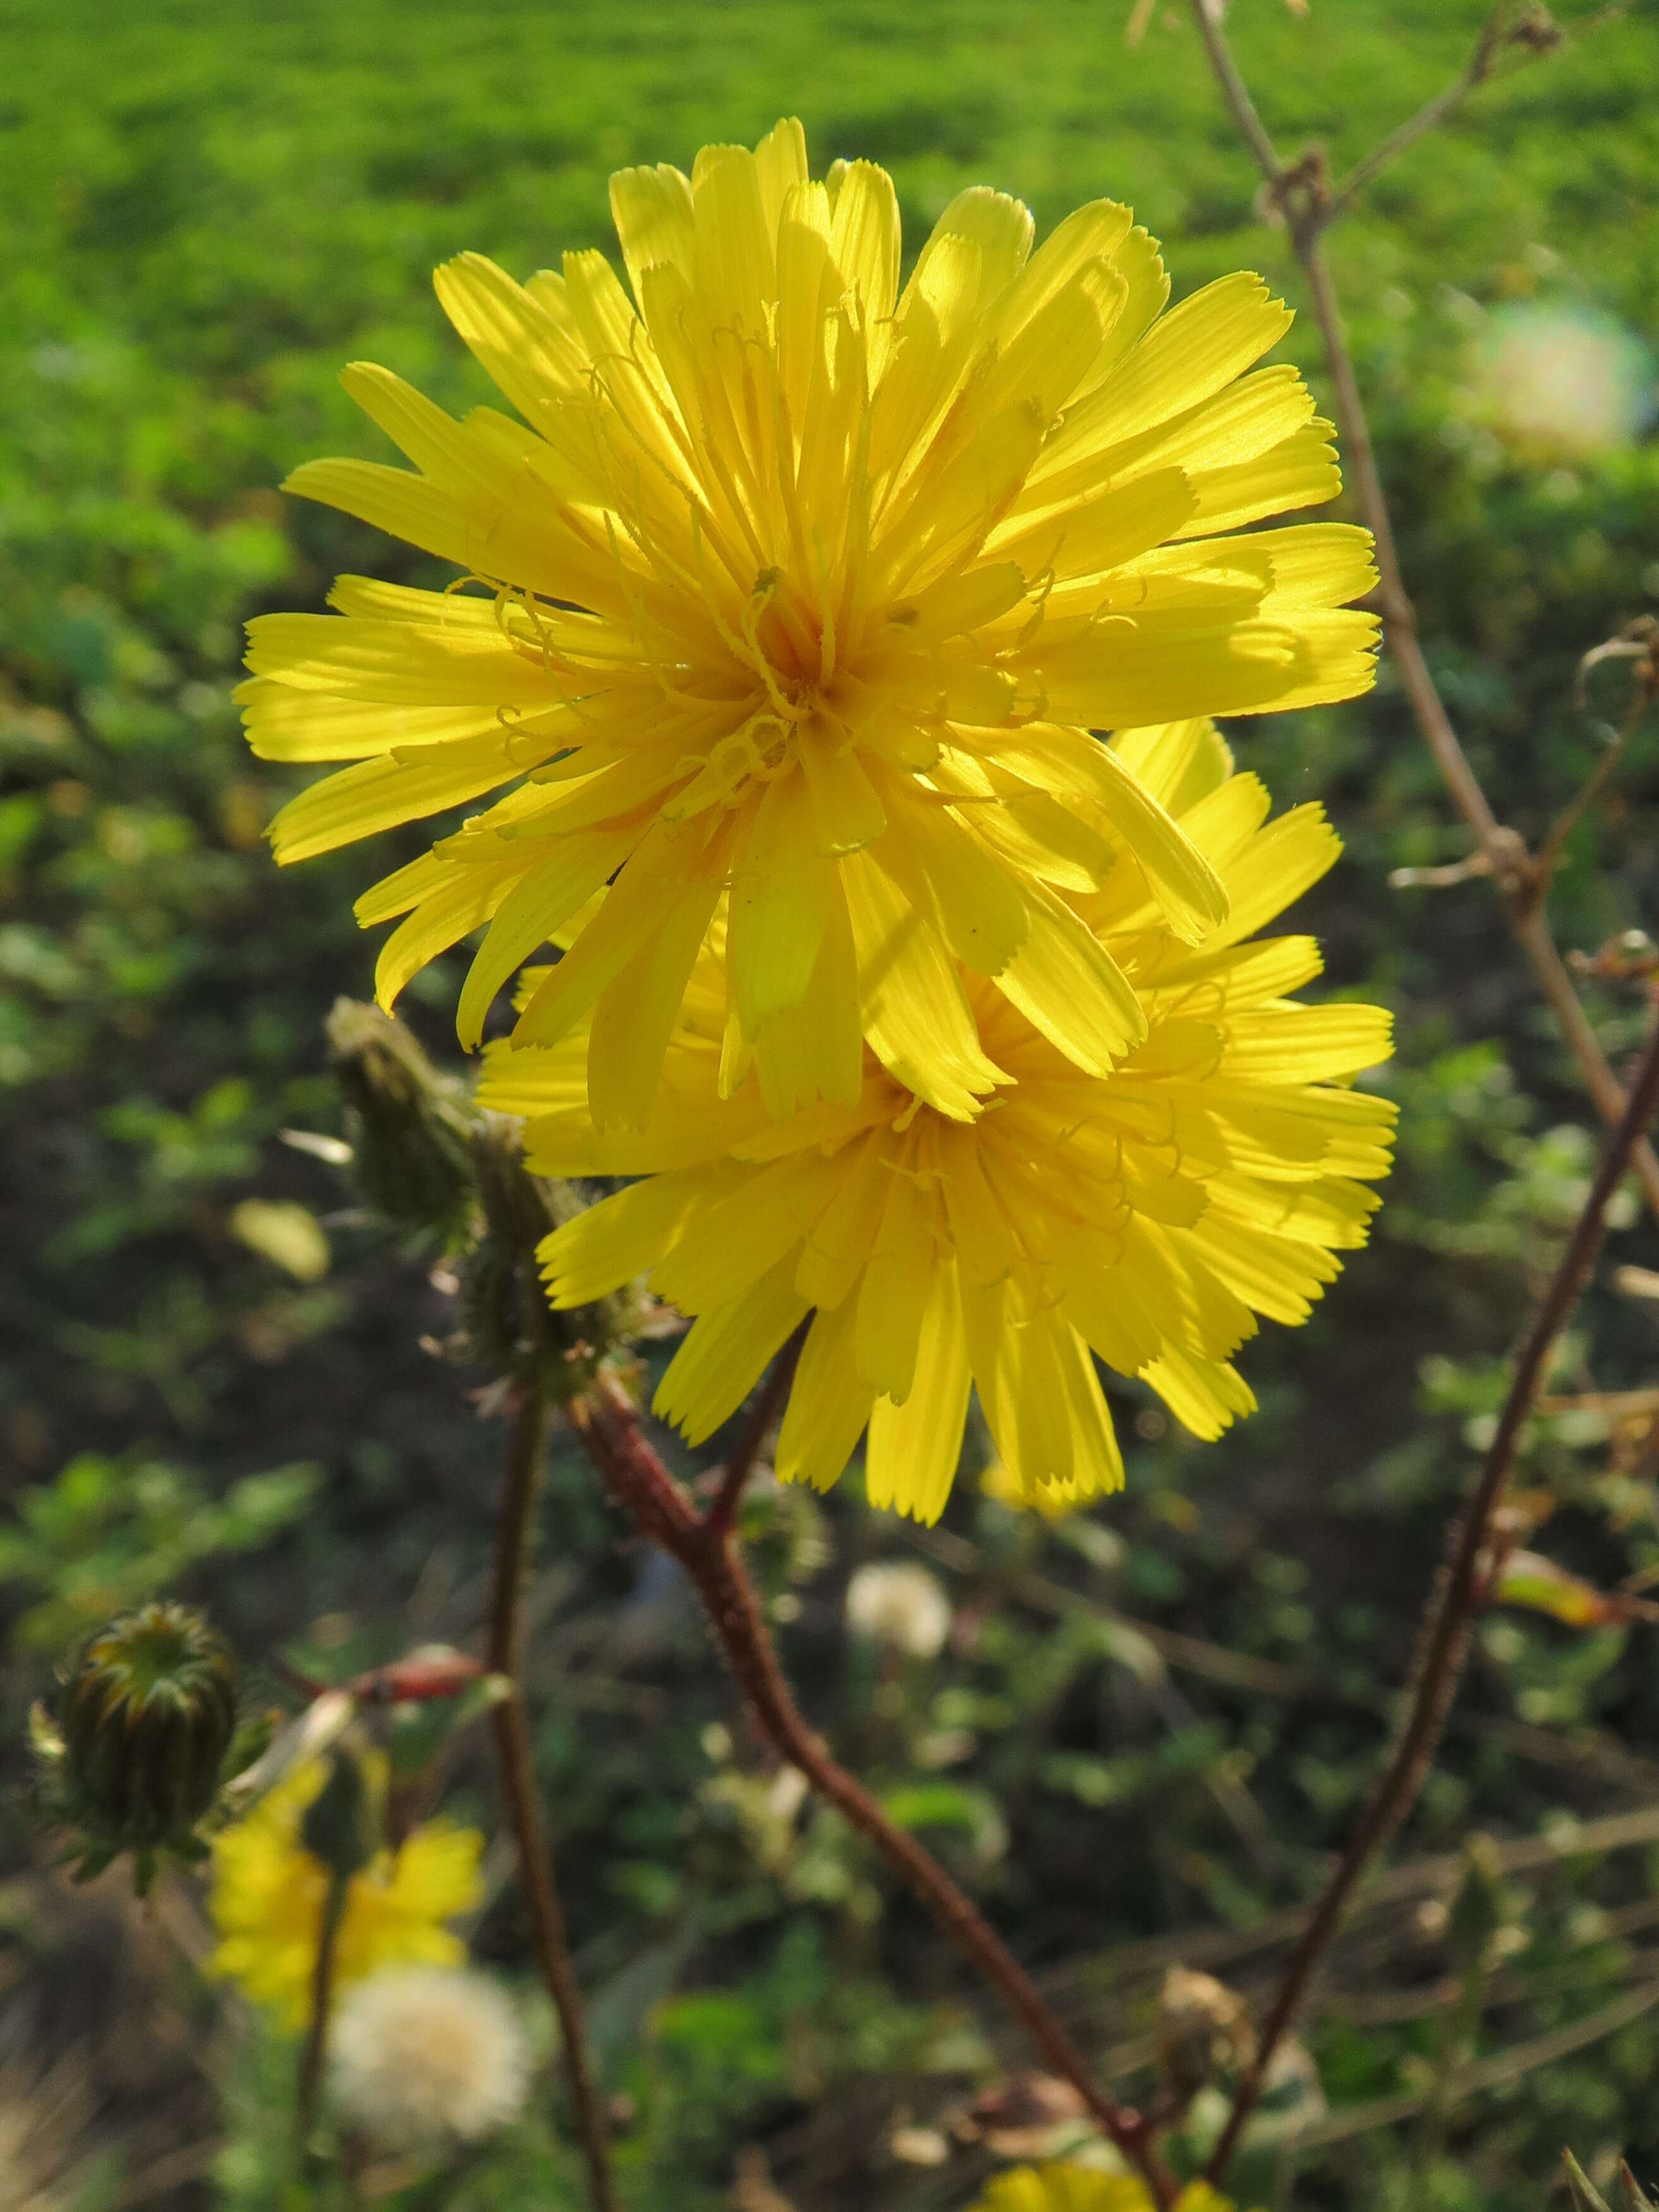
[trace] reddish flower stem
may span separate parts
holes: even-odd
[[[896,1826],[865,1787],[837,1763],[805,1721],[782,1673],[753,1586],[727,1527],[712,1514],[700,1517],[643,1432],[636,1410],[617,1384],[608,1379],[568,1412],[607,1489],[645,1534],[677,1559],[696,1587],[732,1672],[758,1724],[778,1753],[878,1850],[1027,2027],[1048,2064],[1076,2088],[1098,2126],[1143,2175],[1158,2206],[1172,2206],[1177,2189],[1158,2153],[1146,2117],[1111,2100],[1097,2085],[1086,2060],[1027,1974],[969,1898],[915,1838]]]

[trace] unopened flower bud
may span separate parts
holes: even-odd
[[[1255,2052],[1255,2037],[1243,1998],[1213,1977],[1175,1966],[1169,1968],[1161,1992],[1154,2026],[1158,2064],[1165,2080],[1183,2106],[1218,2075],[1239,2072],[1249,2064]]]
[[[504,1375],[534,1377],[552,1401],[562,1404],[589,1389],[602,1363],[637,1333],[643,1316],[640,1297],[628,1288],[569,1309],[555,1309],[548,1301],[540,1274],[539,1249],[551,1232],[586,1208],[586,1200],[568,1182],[532,1176],[523,1164],[520,1126],[508,1116],[483,1111],[476,1119],[472,1156],[484,1231],[462,1264],[460,1305],[470,1354]]]
[[[236,1672],[230,1651],[198,1613],[174,1603],[152,1603],[116,1620],[87,1644],[76,1666],[66,1692],[52,1810],[84,1838],[80,1872],[89,1876],[125,1850],[137,1853],[138,1887],[146,1887],[161,1850],[196,1859],[205,1852],[194,1831],[214,1802],[236,1723]]]
[[[331,1065],[346,1101],[353,1153],[353,1177],[367,1201],[392,1223],[450,1247],[464,1235],[473,1206],[472,1117],[464,1086],[435,1070],[410,1029],[374,1006],[343,998],[337,1000],[325,1025]]]
[[[373,1861],[382,1841],[379,1805],[361,1759],[349,1743],[338,1742],[330,1750],[328,1775],[320,1791],[304,1809],[299,1837],[306,1850],[324,1864],[340,1883],[348,1881]]]

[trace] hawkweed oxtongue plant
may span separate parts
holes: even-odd
[[[1371,684],[1376,621],[1350,605],[1375,582],[1368,533],[1340,523],[1245,529],[1338,492],[1330,431],[1292,367],[1254,368],[1291,321],[1255,276],[1228,276],[1164,315],[1169,283],[1153,240],[1114,202],[1082,208],[1035,251],[1030,210],[982,186],[951,203],[902,289],[900,221],[891,179],[862,161],[811,180],[800,125],[782,122],[756,149],[705,148],[690,179],[668,166],[620,172],[611,197],[631,294],[597,251],[520,284],[475,254],[438,271],[438,294],[458,331],[524,421],[483,407],[458,423],[386,370],[355,366],[346,384],[416,472],[352,459],[310,462],[289,483],[457,564],[459,588],[435,593],[343,577],[330,617],[275,615],[255,623],[242,701],[254,750],[276,760],[353,762],[287,805],[271,830],[278,859],[290,861],[512,787],[359,902],[366,925],[403,915],[376,971],[383,1006],[428,961],[489,922],[458,1007],[461,1042],[474,1046],[501,987],[557,931],[568,948],[520,1010],[516,1042],[552,1047],[584,1023],[590,1104],[602,1129],[648,1124],[675,1022],[712,954],[723,999],[719,1091],[735,1097],[750,1068],[769,1114],[860,1102],[866,1042],[890,1078],[941,1116],[967,1121],[1008,1078],[1002,1007],[1086,1075],[1104,1075],[1146,1036],[1145,1006],[1118,957],[1070,902],[1100,890],[1125,848],[1165,926],[1193,945],[1226,922],[1229,895],[1213,865],[1098,728],[1280,709],[1354,696]]]
[[[1376,623],[1351,605],[1375,582],[1368,533],[1340,524],[1253,526],[1336,495],[1331,437],[1293,368],[1255,368],[1290,320],[1255,276],[1229,277],[1165,317],[1168,283],[1153,241],[1114,203],[1083,208],[1035,252],[1029,211],[982,187],[951,202],[901,290],[897,200],[884,171],[858,161],[811,180],[799,125],[782,123],[760,144],[613,179],[611,200],[632,295],[597,252],[520,285],[472,255],[438,272],[454,325],[525,421],[480,409],[459,424],[380,369],[349,370],[349,388],[416,465],[313,462],[289,483],[456,564],[442,593],[341,579],[332,614],[256,623],[242,700],[254,749],[270,758],[353,763],[290,803],[272,828],[283,861],[501,793],[359,902],[365,924],[401,917],[376,969],[385,1010],[417,969],[488,924],[457,1009],[461,1042],[475,1047],[500,991],[550,943],[561,957],[524,975],[511,1042],[495,1051],[477,1103],[532,1121],[526,1173],[456,1106],[416,1146],[450,1249],[471,1252],[468,1343],[496,1369],[511,1425],[489,1632],[492,1666],[513,1674],[521,1574],[548,1405],[562,1399],[609,1489],[692,1577],[758,1721],[779,1749],[866,1832],[994,1982],[1160,2203],[1175,2198],[1146,2118],[1115,2104],[974,1905],[809,1733],[776,1664],[732,1533],[737,1498],[775,1413],[781,1476],[830,1484],[866,1431],[872,1498],[932,1521],[947,1498],[974,1386],[1018,1495],[1075,1504],[1123,1480],[1095,1358],[1149,1382],[1195,1433],[1211,1437],[1255,1402],[1231,1359],[1261,1316],[1298,1322],[1364,1231],[1389,1157],[1392,1109],[1348,1087],[1389,1049],[1378,1009],[1295,1004],[1321,963],[1308,938],[1251,941],[1336,855],[1316,809],[1279,822],[1207,720],[1345,699],[1371,682]],[[569,1388],[550,1387],[546,1312],[606,1315],[641,1276],[695,1320],[656,1401],[694,1442],[709,1437],[773,1365],[707,1514],[698,1515],[644,1437],[608,1358],[641,1310],[565,1345]],[[605,2135],[516,1694],[496,1711],[497,1742],[544,1976],[559,2010],[596,2205],[610,2199]],[[406,1116],[422,1073],[342,1011],[333,1025]],[[638,1179],[590,1209],[567,1177]],[[551,1297],[526,1328],[521,1291],[538,1259]],[[352,1094],[363,1142],[374,1082]]]

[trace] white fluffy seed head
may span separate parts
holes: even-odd
[[[1652,364],[1638,340],[1607,319],[1568,308],[1528,306],[1503,310],[1492,317],[1479,367],[1478,394],[1496,430],[1516,442],[1586,458],[1622,448],[1635,440],[1652,410]]]
[[[389,1970],[353,1985],[342,1995],[330,2029],[330,2056],[332,2087],[343,2118],[380,2148],[393,2152],[453,2141],[477,2142],[514,2118],[526,2093],[531,2063],[525,2034],[510,1999],[491,1979],[473,1971],[417,1966]]]
[[[847,1620],[853,1632],[915,1657],[927,1659],[937,1656],[949,1634],[952,1618],[951,1605],[937,1580],[921,1567],[901,1562],[878,1562],[860,1567],[849,1579],[846,1601]]]

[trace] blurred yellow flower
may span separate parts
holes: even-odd
[[[326,1767],[319,1761],[307,1765],[262,1798],[246,1816],[215,1840],[210,1911],[220,1939],[211,1959],[212,1971],[235,1981],[252,2000],[271,2008],[285,2028],[296,2031],[305,2023],[329,1875],[299,1840],[302,1814],[323,1786]],[[483,1901],[479,1868],[483,1840],[480,1832],[436,1821],[416,1827],[395,1853],[384,1850],[349,1884],[335,1954],[335,1986],[340,1989],[393,1966],[415,1962],[449,1966],[465,1960],[465,1945],[443,1923]]]
[[[769,1112],[782,1118],[822,1098],[851,1109],[863,1087],[862,1037],[896,1079],[944,1115],[968,1119],[1007,1073],[975,1016],[1000,1031],[1004,1006],[1094,1073],[1140,1041],[1140,1008],[1121,969],[1060,896],[1101,885],[1116,840],[1131,844],[1169,927],[1195,943],[1226,915],[1216,873],[1096,729],[1202,714],[1247,714],[1352,696],[1372,682],[1376,620],[1348,605],[1375,581],[1367,533],[1340,524],[1245,528],[1336,495],[1331,434],[1293,367],[1252,368],[1291,320],[1255,275],[1224,277],[1174,309],[1157,246],[1124,206],[1097,201],[1071,216],[1035,254],[1030,210],[984,186],[951,202],[902,289],[899,211],[891,179],[864,161],[810,181],[801,126],[782,122],[756,149],[704,148],[689,179],[668,166],[618,173],[610,194],[633,298],[598,251],[520,285],[475,254],[438,270],[439,297],[463,338],[525,422],[484,407],[457,422],[385,369],[353,366],[346,386],[417,471],[341,459],[305,465],[287,487],[396,533],[463,571],[447,594],[342,578],[331,616],[276,615],[255,622],[242,701],[253,750],[268,759],[356,762],[294,799],[271,830],[285,862],[516,787],[359,901],[365,926],[404,915],[376,969],[383,1006],[427,963],[489,921],[459,1003],[459,1036],[471,1048],[501,987],[556,932],[571,948],[521,1009],[518,1041],[550,1047],[586,1020],[589,1095],[600,1127],[644,1126],[679,1008],[719,908],[723,1093],[754,1063]]]
[[[989,2181],[970,2212],[1154,2212],[1154,2202],[1146,2182],[1138,2175],[1105,2171],[1074,2161],[1061,2160],[1008,2169]],[[1177,2198],[1172,2212],[1231,2212],[1231,2203],[1200,2180],[1186,2185]]]
[[[650,1124],[639,1133],[601,1130],[585,1096],[580,1034],[552,1048],[491,1048],[479,1094],[485,1103],[527,1116],[526,1158],[541,1173],[642,1177],[560,1228],[541,1248],[553,1303],[580,1304],[645,1271],[656,1293],[698,1317],[662,1379],[654,1408],[697,1443],[736,1410],[779,1346],[811,1314],[776,1453],[779,1477],[829,1486],[869,1424],[866,1479],[871,1500],[931,1522],[941,1511],[957,1468],[971,1383],[1008,1476],[1018,1492],[1079,1498],[1121,1486],[1122,1464],[1092,1357],[1149,1383],[1189,1431],[1211,1438],[1255,1401],[1230,1358],[1264,1316],[1297,1324],[1339,1271],[1338,1251],[1362,1244],[1377,1199],[1364,1186],[1389,1167],[1394,1105],[1346,1085],[1389,1054],[1389,1015],[1371,1004],[1298,1005],[1288,996],[1321,972],[1310,937],[1250,938],[1330,866],[1340,843],[1315,805],[1267,823],[1270,799],[1206,722],[1121,732],[1114,752],[1167,810],[1227,889],[1230,914],[1194,947],[1170,927],[1133,846],[1121,844],[1103,890],[1074,901],[1079,927],[1132,980],[1146,1036],[1108,1075],[1085,1073],[981,976],[960,971],[983,1036],[1012,1080],[971,1123],[944,1116],[866,1051],[860,1098],[773,1123],[754,1085],[721,1095],[723,1006],[718,934],[692,976]]]

